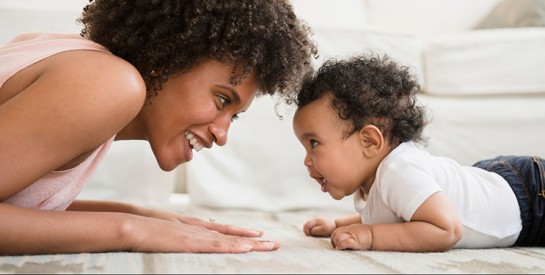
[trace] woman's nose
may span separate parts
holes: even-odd
[[[214,138],[214,142],[219,146],[223,146],[226,144],[227,140],[228,132],[230,125],[231,121],[230,118],[228,119],[218,119],[215,123],[211,124],[209,129],[212,134]]]

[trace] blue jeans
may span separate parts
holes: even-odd
[[[513,190],[517,198],[521,213],[522,225],[522,229],[518,238],[513,246],[545,246],[545,221],[544,217],[545,207],[545,160],[534,156],[501,156],[491,159],[477,162],[474,166],[499,174],[507,181]]]

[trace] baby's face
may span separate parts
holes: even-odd
[[[326,96],[297,110],[293,120],[293,127],[295,134],[305,149],[306,153],[304,160],[304,164],[308,170],[309,176],[315,179],[320,184],[322,192],[328,192],[334,199],[339,200],[356,192],[362,183],[363,177],[362,164],[365,165],[365,159],[361,151],[361,144],[356,133],[345,139],[344,135],[350,126],[349,122],[340,119],[337,113],[331,106],[331,96]]]

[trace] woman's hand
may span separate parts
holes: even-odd
[[[124,226],[124,228],[130,228],[129,232],[125,232],[129,242],[135,244],[130,246],[129,250],[139,252],[178,252],[201,253],[243,253],[251,251],[270,251],[278,249],[281,246],[279,242],[252,239],[240,236],[263,234],[254,230],[245,229],[203,221],[198,219],[185,217],[180,217],[175,221],[170,221],[161,219],[137,216],[131,216],[128,226]]]
[[[336,224],[334,220],[327,218],[322,217],[318,217],[308,221],[304,224],[304,228],[303,228],[305,235],[309,236],[320,237],[330,237],[333,232],[336,228]]]
[[[140,252],[196,252],[219,253],[242,253],[252,251],[271,251],[280,248],[280,242],[250,239],[246,237],[259,237],[263,235],[263,231],[216,223],[212,221],[205,221],[177,213],[142,207],[136,205],[118,202],[77,200],[68,208],[73,212],[80,212],[84,211],[90,214],[95,213],[99,215],[102,211],[106,216],[114,215],[118,218],[107,219],[110,221],[115,220],[121,222],[120,229],[105,227],[101,230],[121,231],[121,237],[122,247],[131,251]]]
[[[235,236],[250,237],[258,237],[262,236],[264,232],[262,230],[252,229],[237,227],[236,226],[217,223],[213,221],[204,221],[197,218],[184,216],[180,216],[178,219],[180,222],[192,225],[203,227],[207,229],[215,231],[223,234]]]
[[[203,227],[207,229],[215,231],[223,234],[235,236],[250,237],[259,237],[263,235],[263,231],[261,230],[244,228],[238,227],[231,225],[222,224],[211,221],[205,221],[201,219],[193,217],[183,215],[173,212],[162,211],[153,209],[148,209],[144,208],[137,214],[141,214],[143,216],[155,218],[164,220],[171,221],[192,225]]]

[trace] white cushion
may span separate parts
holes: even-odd
[[[434,36],[428,40],[427,47],[424,53],[425,81],[425,92],[431,94],[454,94],[458,95],[481,94],[545,93],[545,71],[542,66],[545,62],[545,28],[514,28],[512,29],[500,29],[478,30]]]
[[[314,38],[318,45],[318,49],[320,57],[317,61],[318,66],[327,58],[345,58],[353,55],[357,53],[362,53],[372,51],[378,54],[387,54],[394,60],[406,66],[409,66],[417,76],[420,82],[423,82],[423,76],[422,53],[423,48],[422,39],[418,36],[410,34],[372,28],[368,28],[360,30],[338,29],[319,28],[314,31]]]
[[[369,25],[380,28],[394,30],[411,34],[429,36],[444,33],[461,31],[470,29],[476,24],[496,5],[499,0],[412,0],[365,0],[366,4]]]
[[[421,94],[418,98],[421,103],[425,105],[432,120],[430,125],[424,130],[424,135],[429,138],[429,144],[426,150],[437,155],[450,157],[465,165],[471,165],[480,160],[502,155],[533,155],[545,157],[545,147],[542,143],[545,139],[545,132],[542,128],[545,123],[545,95],[491,96],[470,97],[454,96],[437,96]]]
[[[295,14],[301,19],[314,28],[312,29],[326,27],[326,28],[347,29],[360,29],[368,25],[368,18],[366,6],[366,1],[358,0],[338,0],[334,1],[328,0],[293,0],[292,2]]]

